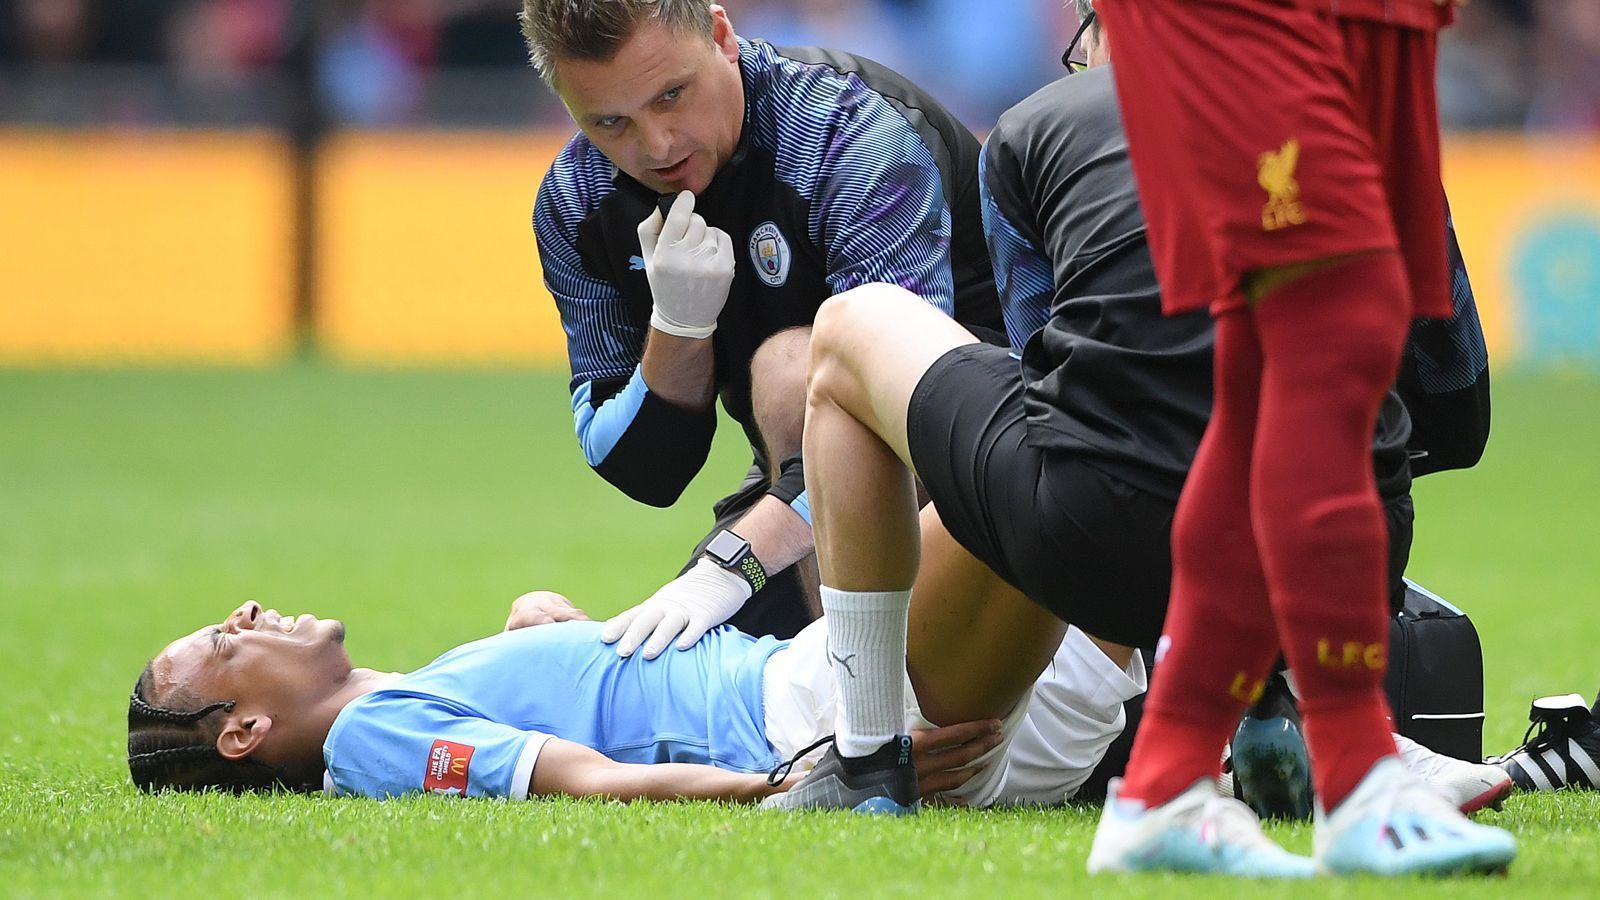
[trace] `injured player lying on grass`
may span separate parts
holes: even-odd
[[[248,601],[221,621],[170,643],[141,673],[129,703],[129,766],[134,782],[145,790],[314,790],[378,797],[420,792],[506,797],[549,795],[758,800],[784,787],[785,762],[799,756],[802,770],[834,727],[834,685],[822,622],[788,642],[718,627],[692,648],[651,659],[620,656],[599,638],[601,624],[590,622],[556,594],[538,593],[519,600],[522,621],[550,621],[463,644],[409,675],[354,668],[344,646],[342,622],[308,616],[289,618]],[[978,700],[986,713],[947,728],[935,728],[914,705],[907,712],[907,728],[919,729],[913,753],[927,795],[978,807],[996,802],[1009,781],[1015,799],[1071,793],[1123,727],[1122,702],[1145,689],[1143,663],[1115,666],[1082,632],[1072,632],[1046,667],[1045,690],[1030,695],[1029,684]],[[973,673],[929,664],[913,646],[910,657],[927,670],[906,696],[937,700],[954,692],[971,702]],[[1020,732],[1036,743],[1043,783],[1031,783],[1011,772],[1006,743]],[[946,595],[936,612],[959,628],[961,607],[987,599]]]
[[[600,626],[558,594],[536,591],[517,599],[504,633],[462,645],[408,675],[354,668],[343,645],[344,625],[337,620],[284,616],[248,601],[221,621],[171,643],[141,673],[129,703],[129,766],[134,782],[145,790],[302,790],[384,797],[423,792],[516,798],[557,794],[620,798],[758,800],[792,783],[783,762],[799,757],[801,772],[822,753],[815,745],[835,729],[834,669],[826,661],[826,622],[815,623],[792,641],[756,638],[723,626],[689,649],[652,659],[619,656],[598,638]],[[1000,658],[1006,647],[977,647],[967,662],[929,659],[934,640],[911,644],[908,728],[915,729],[913,754],[924,795],[967,805],[1059,802],[1072,798],[1124,727],[1123,702],[1146,688],[1142,660],[1118,667],[1082,632],[1071,628],[1035,683],[1011,695],[974,699],[970,660]],[[966,613],[996,598],[930,590],[913,601],[912,614],[931,630],[966,627]],[[928,511],[924,524],[925,555],[948,563],[926,567],[931,576],[971,564]],[[916,705],[934,709],[953,695],[995,717],[935,729]],[[1418,763],[1448,774],[1461,767],[1423,750]],[[1440,777],[1436,785],[1458,805],[1471,798],[1458,795],[1460,778]]]

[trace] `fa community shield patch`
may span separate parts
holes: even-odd
[[[790,269],[792,253],[787,241],[773,221],[760,223],[752,232],[749,239],[749,252],[759,278],[769,286],[778,288],[786,282]]]

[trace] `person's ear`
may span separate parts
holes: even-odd
[[[251,716],[247,717],[230,717],[217,739],[216,746],[220,755],[229,760],[238,760],[248,757],[258,748],[272,727],[273,721],[269,716]]]
[[[731,62],[737,63],[740,57],[740,50],[735,31],[725,9],[719,5],[714,4],[710,7],[712,18],[712,41],[719,49],[722,55]]]

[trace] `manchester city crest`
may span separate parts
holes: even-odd
[[[786,282],[790,268],[792,253],[787,241],[773,221],[760,223],[752,232],[749,239],[749,252],[758,277],[770,287],[780,287]]]

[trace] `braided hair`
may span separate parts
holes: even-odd
[[[233,793],[277,790],[314,791],[321,785],[294,783],[285,767],[269,765],[251,758],[229,759],[217,751],[216,740],[220,729],[209,719],[218,711],[231,711],[236,704],[230,700],[213,702],[188,711],[154,705],[150,700],[152,667],[147,664],[131,692],[128,716],[128,765],[133,782],[144,792],[165,790],[194,791],[214,790]]]

